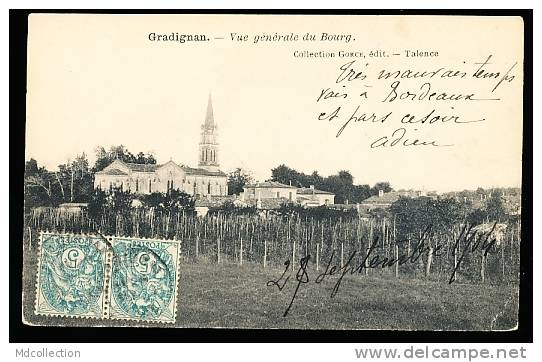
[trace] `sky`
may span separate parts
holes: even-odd
[[[371,184],[386,180],[396,189],[423,189],[441,192],[486,187],[516,187],[521,185],[522,73],[522,23],[516,18],[436,18],[279,16],[71,15],[31,15],[29,27],[27,103],[26,159],[33,158],[51,170],[84,151],[93,163],[96,147],[122,144],[132,152],[152,152],[161,164],[170,160],[196,167],[201,126],[204,121],[208,96],[212,94],[215,120],[218,125],[221,169],[226,172],[241,167],[251,171],[257,180],[270,179],[272,168],[283,164],[308,174],[316,170],[324,177],[345,169],[353,173],[355,184]],[[471,74],[489,54],[493,57],[487,67],[514,76],[512,82],[504,81],[492,92],[499,79],[431,79],[431,88],[456,93],[476,92],[477,97],[499,99],[494,101],[381,101],[391,88],[392,81],[378,81],[374,78],[380,69],[461,69]],[[433,110],[435,114],[460,116],[462,120],[485,120],[466,124],[441,123],[404,126],[409,137],[433,140],[447,147],[419,146],[371,147],[371,143],[403,126],[399,121],[407,113],[420,118]],[[321,39],[322,33],[352,35],[348,43],[346,37],[315,42],[287,41],[253,43],[253,36],[300,34],[308,32]],[[175,34],[205,34],[210,41],[181,43],[149,41],[149,33]],[[338,138],[336,133],[359,105],[358,113],[393,114],[385,123],[350,122]],[[293,56],[297,52],[364,52],[365,58],[305,58]],[[355,69],[367,71],[368,78],[337,82],[342,66],[353,60]],[[439,56],[431,58],[404,57],[407,49],[439,52]],[[423,81],[402,79],[400,89],[419,93]],[[322,91],[327,89],[349,96],[317,101]],[[332,120],[318,119],[321,113],[329,114],[340,105],[340,117]],[[246,42],[231,41],[231,33],[249,35]],[[389,57],[367,57],[371,52],[385,51]],[[369,90],[368,100],[357,95]]]

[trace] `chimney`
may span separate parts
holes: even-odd
[[[378,197],[382,197],[384,195],[384,191],[383,190],[379,190],[378,195]]]

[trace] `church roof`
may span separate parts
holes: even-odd
[[[194,175],[215,176],[226,176],[226,174],[220,170],[216,171],[211,171],[201,168],[193,168],[185,166],[182,166],[182,169],[188,174]]]
[[[97,173],[102,174],[109,175],[122,176],[120,175],[124,176],[128,174],[127,173],[121,170],[114,168],[112,169],[103,170]]]
[[[275,181],[266,181],[264,182],[259,182],[247,185],[246,187],[249,188],[287,188],[296,189],[296,187],[288,185],[283,184]]]
[[[121,160],[115,160],[120,162],[128,168],[133,172],[155,173],[156,170],[165,165],[166,164],[141,164],[124,162]],[[193,168],[186,166],[181,166],[184,172],[191,175],[214,176],[221,176],[225,177],[227,175],[225,173],[219,170],[217,171],[211,171],[201,168]],[[97,174],[112,175],[118,176],[123,175],[127,175],[129,174],[117,168],[107,169],[97,172]]]
[[[153,164],[146,164],[130,163],[124,162],[125,165],[133,171],[136,172],[155,172],[158,168],[162,166],[163,165]]]

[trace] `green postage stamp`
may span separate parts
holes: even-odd
[[[176,315],[179,255],[179,244],[175,241],[134,238],[48,233],[41,233],[37,275],[35,313],[39,315],[107,319],[118,319],[157,322],[174,323]]]

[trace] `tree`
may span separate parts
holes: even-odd
[[[150,194],[142,196],[141,199],[145,207],[150,208],[157,209],[155,210],[174,212],[182,210],[194,210],[195,201],[190,195],[182,191],[176,190],[175,189],[168,192],[169,193],[164,193],[154,192]]]
[[[336,203],[357,203],[362,201],[373,195],[377,194],[380,188],[386,192],[393,190],[388,182],[382,182],[378,183],[372,188],[368,185],[353,185],[354,177],[348,170],[340,170],[337,174],[326,177],[320,176],[316,170],[310,175],[305,174],[282,164],[271,170],[272,172],[272,180],[285,184],[290,184],[297,187],[308,187],[312,185],[321,190],[331,192],[336,195]]]
[[[94,193],[90,199],[87,208],[88,214],[90,218],[96,221],[99,220],[104,213],[107,205],[107,196],[106,192],[98,189]]]
[[[195,202],[194,198],[190,195],[183,191],[178,190],[174,189],[169,191],[166,195],[165,201],[164,205],[165,209],[171,212],[183,210],[190,210],[190,211],[194,210]]]
[[[500,222],[507,217],[503,201],[501,197],[501,193],[494,190],[488,200],[485,209],[487,217],[490,221],[496,221]]]
[[[271,170],[272,174],[271,180],[285,184],[290,184],[295,185],[300,184],[300,176],[301,176],[299,172],[295,170],[290,168],[283,164],[282,164]]]
[[[39,167],[37,161],[33,159],[26,162],[25,167],[24,192],[25,192],[25,206],[26,210],[36,207],[43,206],[56,206],[63,200],[60,193],[60,188],[55,174],[50,172],[44,167]]]
[[[475,209],[469,213],[466,218],[466,220],[469,224],[476,225],[483,224],[486,219],[486,215],[487,217],[485,210],[479,209]]]
[[[256,206],[236,206],[233,201],[228,200],[221,205],[209,208],[208,215],[215,215],[219,214],[232,215],[256,215],[258,211]]]
[[[32,176],[33,176],[39,172],[37,162],[35,159],[31,158],[30,160],[25,163],[25,177]]]
[[[389,182],[377,182],[373,187],[371,190],[373,194],[374,195],[378,195],[380,190],[381,190],[385,193],[391,192],[393,190],[391,187]]]
[[[410,197],[401,197],[391,205],[390,210],[393,217],[395,217],[397,230],[401,238],[406,238],[410,235],[417,235],[431,225],[432,231],[439,232],[444,232],[450,229],[452,225],[463,220],[464,211],[461,205],[453,198],[437,199],[426,197],[408,198]]]
[[[132,208],[132,203],[135,198],[135,195],[129,192],[118,189],[114,189],[106,195],[106,201],[107,208],[113,212],[113,213],[125,216],[128,216],[128,214]]]
[[[53,173],[60,188],[61,194],[61,198],[63,202],[87,202],[89,201],[94,189],[94,179],[92,174],[89,169],[89,163],[86,154],[84,153],[76,156],[73,161],[69,160],[64,164],[58,165],[58,171]]]
[[[156,159],[152,153],[143,154],[143,152],[139,152],[136,156],[132,153],[123,145],[117,146],[111,146],[108,152],[101,146],[96,148],[96,161],[94,167],[94,172],[100,171],[110,164],[116,159],[120,159],[124,162],[132,163],[145,164],[156,164]]]
[[[228,194],[232,195],[234,194],[238,194],[242,192],[245,185],[253,182],[253,178],[250,172],[245,170],[241,168],[237,168],[228,174]]]
[[[363,201],[364,200],[374,195],[370,186],[368,185],[354,185],[354,192],[353,190],[354,195],[353,199],[357,202]]]
[[[321,220],[345,220],[359,217],[358,216],[356,209],[340,210],[330,208],[325,205],[314,207],[305,207],[301,205],[292,203],[285,203],[280,205],[279,209],[274,212],[283,218],[294,217],[298,217],[304,220],[308,219]]]
[[[345,184],[349,185],[353,185],[353,177],[350,172],[345,170],[342,170],[338,172],[338,178]]]

